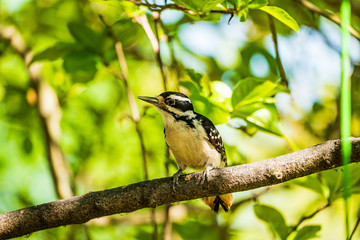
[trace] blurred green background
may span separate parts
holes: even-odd
[[[223,138],[230,166],[271,158],[340,137],[339,97],[340,75],[340,28],[333,22],[304,7],[300,0],[271,1],[271,5],[284,10],[279,20],[274,20],[280,56],[288,82],[280,72],[267,13],[259,8],[267,5],[268,1],[173,1],[191,10],[187,12],[156,7],[140,7],[130,1],[46,0],[0,0],[0,213],[6,212],[96,190],[108,189],[141,181],[173,175],[177,167],[164,142],[162,118],[155,109],[136,99],[136,96],[155,96],[166,90],[180,91],[190,96],[196,111],[208,117],[215,123]],[[313,239],[344,239],[342,190],[342,170],[331,170],[275,186],[234,194],[235,202],[231,212],[216,215],[198,200],[184,202],[170,206],[161,206],[152,211],[145,209],[129,214],[112,216],[91,221],[85,225],[68,226],[32,233],[27,239]],[[350,54],[352,66],[352,136],[360,136],[360,70],[360,41],[352,36],[350,44]],[[359,201],[360,171],[358,165],[352,165],[351,230],[360,219]],[[340,2],[331,0],[312,1],[325,13],[339,15]],[[352,2],[352,25],[356,32],[360,31],[360,1],[356,0]],[[237,13],[230,20],[231,14],[212,13],[235,9]],[[298,32],[291,29],[295,22],[301,26]],[[353,234],[353,239],[360,239],[359,229]],[[159,6],[164,6],[164,1],[154,1]],[[53,165],[60,162],[60,167]]]

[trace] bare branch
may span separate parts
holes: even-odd
[[[306,0],[292,0],[301,3],[303,6],[312,12],[316,13],[324,17],[340,26],[341,24],[341,19],[336,15],[323,10],[312,3]],[[349,30],[351,34],[352,35],[357,39],[360,41],[360,33],[354,28],[350,26]]]
[[[198,184],[202,179],[202,172],[179,176],[179,185],[176,192],[172,191],[172,181],[170,177],[141,182],[108,190],[87,193],[87,194],[18,210],[0,215],[0,239],[4,239],[22,236],[36,231],[65,225],[85,223],[91,219],[114,214],[132,212],[144,208],[153,208],[161,205],[198,198],[248,190],[280,183],[322,171],[342,166],[341,153],[341,140],[331,140],[324,143],[282,156],[248,164],[211,170],[209,176],[207,184]],[[352,162],[360,162],[360,138],[351,138],[352,144]]]
[[[273,17],[268,14],[270,28],[274,45],[276,56],[276,60],[278,67],[279,72],[281,77],[281,84],[287,87],[288,87],[288,81],[283,65],[280,57],[278,43],[277,38],[277,34],[274,22]]]
[[[155,27],[155,35],[154,32],[153,32],[146,16],[146,14],[143,14],[135,17],[135,21],[142,27],[150,42],[154,52],[156,59],[161,75],[163,82],[164,91],[166,91],[167,87],[166,86],[166,76],[164,72],[164,68],[160,52],[160,43],[158,33],[158,22],[159,14],[158,12],[154,12],[153,17],[154,17]]]

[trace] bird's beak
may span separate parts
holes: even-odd
[[[154,97],[138,96],[139,99],[154,105],[160,107],[160,103],[161,104],[157,98],[155,97]]]

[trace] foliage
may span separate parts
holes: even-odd
[[[10,26],[18,30],[29,52],[19,52],[4,34],[0,34],[0,190],[0,212],[5,212],[57,199],[46,153],[48,141],[42,115],[38,108],[40,102],[49,100],[39,98],[39,91],[29,72],[31,66],[40,66],[41,79],[50,85],[57,97],[62,115],[59,145],[69,166],[74,192],[78,195],[91,191],[126,185],[135,182],[171,175],[176,171],[176,166],[164,143],[162,119],[155,109],[135,100],[134,95],[154,96],[166,90],[181,91],[189,95],[197,112],[207,116],[216,124],[223,137],[230,166],[269,158],[311,145],[339,136],[338,85],[330,85],[337,77],[325,75],[321,88],[325,93],[312,102],[310,109],[304,109],[297,103],[302,101],[296,74],[298,70],[306,77],[308,69],[303,69],[303,63],[291,65],[291,55],[298,46],[294,45],[282,51],[282,44],[306,31],[323,33],[324,20],[298,1],[238,0],[192,0],[157,1],[82,1],[61,0],[45,1],[22,1],[18,4],[2,0],[0,32]],[[197,201],[182,204],[182,211],[170,214],[173,224],[172,237],[186,239],[236,239],[240,236],[256,236],[252,239],[287,239],[300,240],[331,236],[342,237],[342,225],[316,218],[317,214],[336,214],[336,219],[343,213],[333,208],[342,201],[343,189],[343,170],[331,170],[274,187],[269,191],[255,197],[240,193],[235,195],[235,204],[231,213],[215,216]],[[151,211],[141,211],[124,216],[116,216],[104,226],[94,222],[85,228],[75,226],[48,230],[32,234],[29,239],[92,239],[151,239],[153,235],[153,223],[138,219]],[[360,170],[358,166],[351,166],[351,189],[354,196],[350,200],[358,207],[359,182]],[[215,33],[213,39],[199,40],[202,36],[185,34],[193,25],[199,29],[211,28]],[[333,1],[321,0],[313,3],[326,12],[338,12],[339,4]],[[211,43],[210,50],[200,54],[190,43],[201,41],[197,47]],[[359,32],[360,18],[356,8],[352,16],[353,27]],[[287,88],[279,69],[282,63],[289,79]],[[157,215],[158,233],[162,234],[164,220]],[[269,17],[275,19],[276,33],[269,30]],[[278,63],[273,47],[280,48],[282,62]],[[271,33],[279,39],[279,47],[271,42]],[[351,210],[352,222],[358,218],[357,212]],[[354,126],[360,122],[356,112],[353,117]],[[360,136],[359,130],[354,128],[351,135]],[[159,54],[154,48],[154,43],[159,45]],[[160,68],[164,70],[165,76],[163,80]],[[241,201],[255,198],[256,204],[251,201]],[[324,42],[332,42],[324,35]],[[289,99],[282,108],[284,98]],[[353,82],[359,80],[354,74]],[[303,222],[313,218],[310,223]]]

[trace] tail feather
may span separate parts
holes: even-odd
[[[218,196],[208,197],[202,199],[204,203],[210,207],[214,212],[218,213],[220,206],[224,209],[225,212],[228,212],[233,202],[233,196],[230,192],[230,194],[226,194]]]

